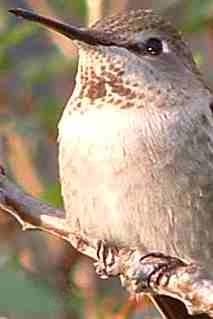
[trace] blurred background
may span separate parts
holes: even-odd
[[[166,16],[183,31],[193,50],[195,58],[209,86],[213,88],[213,0],[128,0],[1,0],[0,7],[0,160],[10,177],[24,189],[33,195],[58,207],[62,207],[57,165],[57,124],[64,106],[73,90],[77,63],[77,51],[70,41],[55,33],[51,33],[33,23],[25,22],[8,14],[7,9],[14,7],[23,7],[58,18],[76,25],[90,25],[103,16],[133,8],[152,8]],[[77,318],[111,318],[115,319],[134,318],[161,318],[146,299],[136,304],[135,300],[130,300],[117,281],[102,281],[97,279],[90,261],[80,255],[69,246],[56,238],[40,233],[23,233],[13,219],[0,211],[0,318]]]

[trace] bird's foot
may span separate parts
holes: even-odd
[[[178,267],[181,267],[185,265],[184,262],[177,258],[169,256],[167,256],[161,253],[155,252],[146,255],[141,258],[140,261],[143,266],[143,267],[147,267],[147,277],[145,276],[144,275],[142,279],[140,275],[137,279],[136,278],[135,285],[136,291],[144,291],[142,290],[151,288],[156,285],[158,286],[161,282],[162,279],[165,286],[168,284],[169,279],[176,271]]]
[[[138,256],[138,253],[132,255],[132,260],[130,264],[129,271],[124,275],[126,276],[121,276],[122,285],[132,294],[134,295],[138,293],[145,293],[149,292],[153,293],[153,289],[160,285],[166,287],[172,275],[178,271],[176,270],[180,267],[185,266],[184,262],[175,257],[167,256],[161,253],[154,252],[142,256]]]
[[[106,279],[112,276],[117,276],[119,273],[119,265],[120,267],[118,260],[119,260],[118,255],[118,249],[114,246],[108,244],[104,241],[98,241],[97,254],[97,260],[94,264],[96,271],[96,272],[100,278],[105,279]]]

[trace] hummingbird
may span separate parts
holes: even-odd
[[[202,265],[212,278],[213,256],[213,124],[213,95],[205,83],[195,63],[189,46],[173,25],[162,17],[149,10],[138,10],[120,14],[102,19],[89,28],[76,27],[23,9],[12,9],[11,12],[26,19],[37,22],[70,38],[78,46],[79,58],[75,88],[65,108],[59,124],[59,169],[67,223],[72,231],[76,231],[83,236],[99,239],[117,247],[126,247],[132,249],[139,249],[145,254],[154,251],[179,258],[188,263],[194,262]],[[161,296],[154,296],[166,318],[209,318],[204,315],[190,316],[172,301]]]

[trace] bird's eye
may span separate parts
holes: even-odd
[[[128,46],[128,50],[129,49],[137,53],[144,55],[150,55],[155,56],[160,55],[163,51],[164,50],[162,41],[160,39],[156,38],[152,37],[154,38],[150,38],[143,42],[140,42],[134,43]]]
[[[163,49],[162,41],[160,39],[156,38],[150,38],[145,42],[144,46],[145,52],[150,55],[158,55],[162,53]]]

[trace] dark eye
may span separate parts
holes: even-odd
[[[145,52],[150,55],[158,55],[162,53],[163,49],[162,41],[160,39],[156,38],[150,38],[145,42],[144,46]]]

